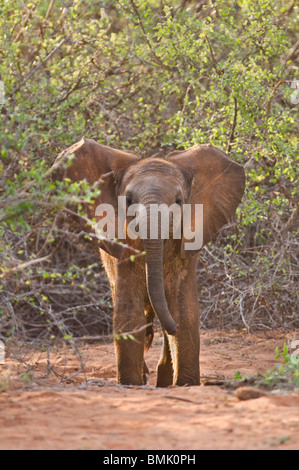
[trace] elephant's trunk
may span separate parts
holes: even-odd
[[[152,240],[144,239],[144,246],[146,253],[145,257],[146,267],[146,276],[147,288],[150,301],[153,308],[161,323],[162,327],[166,330],[168,334],[173,335],[177,332],[177,326],[172,317],[169,311],[165,295],[163,268],[163,239]]]

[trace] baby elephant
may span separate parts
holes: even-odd
[[[196,385],[200,384],[199,363],[199,313],[196,269],[199,250],[215,236],[221,227],[227,223],[234,214],[244,192],[245,180],[243,167],[231,160],[223,151],[209,145],[198,145],[183,151],[174,151],[164,158],[141,159],[138,155],[101,145],[93,140],[83,139],[60,154],[54,165],[56,179],[68,178],[72,181],[85,180],[89,183],[98,183],[101,193],[88,215],[97,220],[96,230],[100,240],[100,255],[111,285],[114,308],[113,321],[118,377],[118,383],[140,385],[146,383],[149,374],[144,359],[144,351],[150,347],[153,336],[152,320],[156,314],[164,332],[164,345],[157,369],[157,386],[164,387],[171,385]],[[131,339],[119,333],[132,332]],[[70,158],[68,165],[63,163]]]

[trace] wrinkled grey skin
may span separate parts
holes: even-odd
[[[162,326],[164,335],[164,344],[157,370],[157,386],[164,387],[171,385],[196,385],[200,384],[199,363],[199,312],[196,270],[198,259],[198,251],[185,251],[185,239],[140,239],[132,240],[128,236],[125,242],[131,249],[106,241],[101,244],[100,255],[110,282],[114,307],[113,324],[115,334],[134,332],[134,340],[122,338],[115,340],[118,376],[119,383],[138,385],[146,383],[149,374],[144,359],[144,351],[150,347],[153,336],[152,322],[156,314]],[[137,155],[109,148],[85,138],[60,155],[55,163],[57,178],[67,177],[74,181],[85,179],[91,183],[100,182],[102,194],[95,204],[108,203],[117,208],[117,196],[125,196],[128,207],[133,204],[142,204],[145,208],[140,223],[150,225],[148,208],[152,204],[165,205],[203,204],[204,211],[203,224],[203,244],[208,243],[234,214],[241,200],[244,189],[244,169],[219,150],[209,145],[200,145],[182,152],[173,152],[164,159],[155,158],[140,160]],[[61,162],[70,154],[76,155],[68,169],[62,169]],[[134,261],[129,257],[136,250],[147,253],[135,256]],[[192,224],[193,230],[197,222],[193,213]]]

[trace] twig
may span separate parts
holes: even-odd
[[[85,375],[85,370],[84,368],[86,363],[88,359],[88,355],[83,362],[81,364],[81,369],[70,376],[66,378],[62,379],[61,379],[60,383],[62,383],[66,382],[70,380],[76,376],[83,372]]]
[[[52,11],[55,1],[56,0],[51,0],[46,14],[44,20],[41,22],[40,27],[41,36],[44,41],[44,29],[46,29],[46,26],[45,26],[48,21],[48,19]]]
[[[299,40],[298,40],[293,47],[289,52],[284,62],[284,65],[280,73],[283,74],[288,65],[289,65],[288,62],[292,62],[298,57],[299,53]]]
[[[117,340],[119,336],[125,339],[130,336],[134,336],[134,334],[137,334],[143,331],[148,328],[148,327],[153,325],[152,323],[148,323],[144,325],[137,329],[132,330],[127,332],[121,333],[117,333],[113,335]]]
[[[33,5],[29,10],[25,19],[24,23],[21,27],[21,28],[16,37],[14,41],[17,42],[20,38],[23,33],[25,27],[26,27],[29,20],[36,7],[36,5]]]
[[[46,20],[48,20],[49,17],[53,8],[55,1],[56,0],[51,0],[46,14],[45,19]]]
[[[14,94],[19,91],[38,70],[62,47],[63,43],[64,45],[70,38],[70,36],[67,36],[67,37],[60,41],[60,43],[52,49],[50,53],[46,56],[46,58],[37,65],[25,78],[18,86],[18,87],[14,89],[12,93]]]
[[[153,48],[146,32],[137,6],[134,1],[135,0],[130,0],[130,3],[137,17],[139,25],[141,29],[146,42],[154,59],[154,61],[158,64],[163,68],[167,70],[172,70],[174,69],[164,64],[160,58],[158,57]]]
[[[38,263],[42,263],[46,261],[49,261],[49,257],[50,259],[52,255],[47,255],[47,256],[29,261],[30,262],[23,263],[13,268],[12,268],[8,271],[7,271],[0,275],[0,278],[5,278],[9,276],[11,274],[27,268],[30,266],[31,266]]]
[[[105,238],[107,237],[102,236],[102,238],[98,233],[97,235],[91,232],[89,234],[89,232],[85,234],[89,236],[91,236],[90,237],[99,241],[106,241],[110,244],[115,246],[118,245],[127,250],[132,251],[132,253],[134,253],[135,258],[139,256],[144,256],[144,252],[141,252],[137,249],[136,249],[129,245],[118,240],[119,239],[113,240]],[[68,208],[64,207],[63,210],[64,212],[68,213],[73,216],[80,219],[89,225],[93,225],[92,221],[86,217],[75,212]],[[128,260],[128,258],[126,258],[126,259],[118,261],[118,260],[115,262],[121,263]],[[104,176],[108,175],[108,173],[105,175]]]
[[[231,130],[229,137],[227,148],[227,152],[229,155],[234,139],[234,135],[237,122],[237,119],[238,105],[236,97],[234,95],[234,115],[233,122]]]
[[[204,34],[206,41],[207,41],[211,56],[212,60],[213,66],[218,76],[222,76],[223,72],[223,70],[220,70],[218,67],[218,65],[212,49],[210,41],[206,33]]]
[[[119,388],[120,390],[129,389],[134,389],[151,390],[155,390],[155,391],[159,388],[146,385],[142,385],[138,386],[134,385],[125,385],[121,384],[105,379],[92,379],[79,386],[79,389],[83,389],[91,385],[92,386],[100,386],[98,387],[113,386]]]
[[[271,94],[270,98],[268,101],[266,108],[266,119],[268,120],[270,115],[272,104],[274,98],[278,89],[281,84],[285,83],[285,80],[283,79],[281,79],[274,87]]]
[[[48,313],[51,317],[53,319],[54,323],[58,328],[59,330],[65,332],[64,337],[69,344],[71,347],[80,364],[81,367],[80,372],[83,372],[85,380],[86,382],[87,378],[85,371],[85,363],[87,359],[87,358],[83,361],[82,361],[80,352],[77,346],[73,341],[68,338],[68,335],[72,336],[71,335],[70,331],[66,328],[65,324],[58,321],[55,314],[52,311],[51,304],[49,310],[48,308]],[[67,337],[65,337],[66,333]]]
[[[111,340],[115,337],[117,341],[120,336],[124,339],[128,339],[126,338],[131,337],[135,334],[139,333],[146,329],[153,324],[151,323],[147,323],[149,324],[144,325],[138,329],[129,331],[129,332],[105,335],[98,335],[84,336],[72,339],[76,342],[91,342],[100,341]]]
[[[207,275],[211,281],[215,284],[219,284],[222,285],[222,284],[218,282],[218,281],[214,279],[207,267],[201,256],[199,256],[199,260],[202,265],[203,266],[205,270]]]
[[[165,395],[164,398],[176,400],[185,402],[199,405],[203,404],[205,402],[200,402],[191,400],[186,398],[179,397],[167,395]]]
[[[250,326],[248,325],[244,316],[244,311],[243,296],[242,296],[239,302],[240,312],[241,317],[244,324],[248,332],[250,332]]]

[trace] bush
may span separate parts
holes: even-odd
[[[85,135],[107,145],[139,152],[144,157],[154,154],[163,155],[174,149],[183,149],[198,143],[210,142],[228,152],[233,159],[245,165],[247,176],[246,194],[235,221],[223,230],[216,244],[202,249],[199,267],[199,279],[203,327],[294,327],[299,325],[296,301],[297,263],[298,194],[296,184],[298,177],[298,96],[294,88],[298,66],[299,46],[296,42],[298,7],[294,1],[264,0],[175,1],[171,2],[134,0],[100,1],[82,0],[47,2],[4,0],[1,5],[0,71],[6,95],[0,113],[1,178],[0,183],[0,252],[1,260],[0,315],[1,335],[28,339],[48,339],[59,334],[67,337],[101,333],[110,328],[110,296],[107,282],[95,259],[93,246],[82,229],[73,229],[66,217],[70,202],[78,205],[87,198],[91,202],[97,191],[84,185],[52,184],[49,171],[57,153]]]

